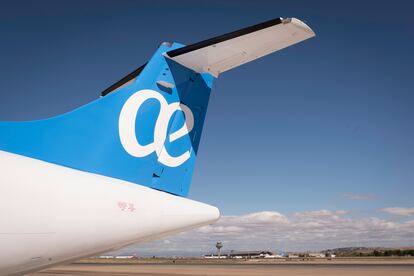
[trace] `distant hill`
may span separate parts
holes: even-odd
[[[390,248],[384,247],[349,247],[329,249],[321,251],[321,253],[329,253],[334,254],[341,257],[364,256],[405,256],[409,255],[410,256],[414,256],[414,245],[409,247],[394,247]]]

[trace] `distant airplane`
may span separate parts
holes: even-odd
[[[163,42],[148,62],[104,91],[99,99],[65,114],[44,120],[19,122],[0,122],[0,275],[18,275],[42,269],[50,266],[117,249],[135,243],[158,239],[163,236],[213,223],[220,217],[219,210],[215,207],[186,198],[192,177],[213,80],[226,71],[314,36],[314,32],[304,23],[295,18],[287,19],[278,18],[187,46],[177,43]],[[1,105],[8,104],[1,100]]]

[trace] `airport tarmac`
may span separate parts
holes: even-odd
[[[249,265],[188,265],[142,264],[71,264],[48,269],[37,273],[29,274],[32,276],[46,276],[101,275],[127,276],[129,275],[146,276],[156,276],[179,275],[196,276],[200,275],[209,276],[241,276],[250,275],[265,276],[276,275],[291,276],[295,275],[316,276],[346,275],[359,276],[384,276],[388,275],[399,276],[410,276],[414,275],[414,265],[410,264],[287,264]]]

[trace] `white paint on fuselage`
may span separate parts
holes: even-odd
[[[215,207],[117,179],[84,172],[2,151],[0,152],[0,275],[22,274],[60,263],[92,255],[122,247],[132,243],[152,240],[165,235],[213,223],[219,218],[219,211]]]

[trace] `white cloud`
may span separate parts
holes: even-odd
[[[347,199],[356,200],[373,200],[377,197],[375,195],[371,194],[363,194],[349,193],[345,193],[341,195]]]
[[[325,210],[299,212],[289,216],[276,212],[267,211],[237,216],[224,216],[215,224],[167,238],[169,242],[157,241],[141,245],[135,245],[123,250],[122,252],[137,253],[141,255],[183,255],[206,254],[214,251],[216,241],[222,241],[224,245],[223,251],[236,250],[271,250],[275,251],[318,250],[337,247],[356,246],[410,246],[414,244],[414,221],[398,222],[373,217],[367,218],[350,218],[345,215],[349,212],[342,210],[337,211]]]
[[[414,207],[412,208],[394,207],[387,207],[389,208],[385,208],[381,209],[381,211],[386,212],[390,214],[404,216],[414,215]]]
[[[197,232],[208,234],[213,233],[224,233],[229,234],[242,232],[243,230],[243,228],[236,226],[220,226],[208,225],[210,226],[205,226],[198,229]]]
[[[265,211],[262,212],[254,213],[242,216],[236,217],[235,218],[236,221],[242,221],[246,223],[283,223],[288,222],[287,218],[283,215],[277,212]]]
[[[295,216],[301,218],[328,218],[337,217],[337,215],[343,215],[348,213],[349,212],[344,210],[332,211],[331,211],[325,209],[321,209],[323,210],[313,211],[299,212],[295,213]]]

